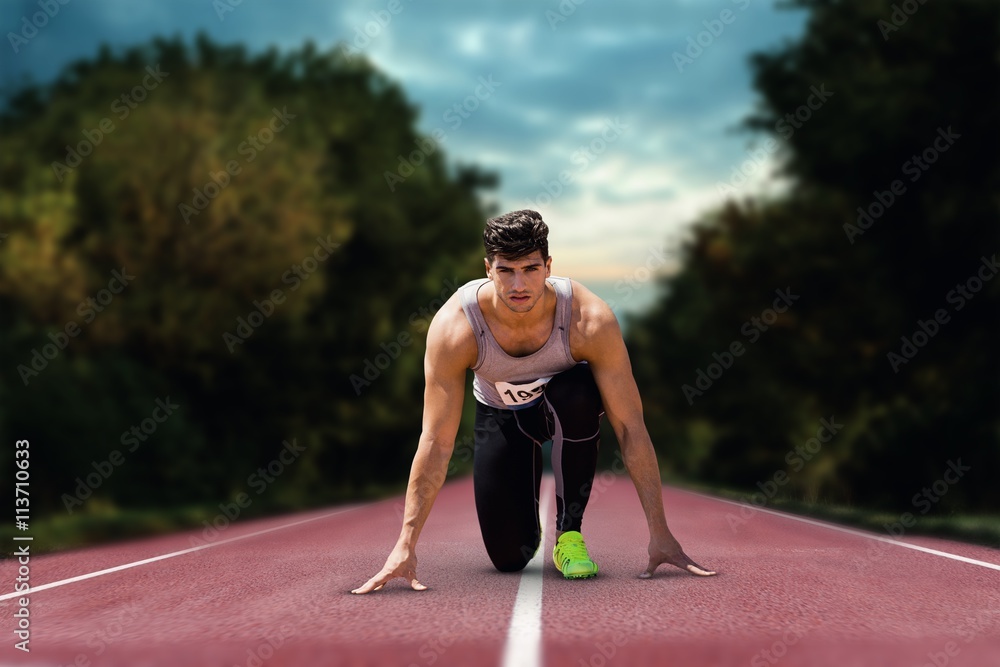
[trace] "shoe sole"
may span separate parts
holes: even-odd
[[[568,574],[564,573],[561,569],[556,566],[557,571],[561,573],[565,579],[585,579],[594,578],[597,574],[599,570],[592,573],[578,574]]]

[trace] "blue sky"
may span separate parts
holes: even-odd
[[[191,37],[201,30],[223,43],[239,41],[261,50],[272,44],[291,50],[310,38],[322,48],[344,43],[350,51],[364,54],[401,85],[421,111],[420,128],[428,133],[439,127],[444,132],[443,147],[451,162],[474,163],[499,173],[502,185],[488,197],[504,210],[537,206],[551,227],[550,245],[557,273],[611,286],[622,279],[644,279],[644,266],[669,271],[660,258],[699,214],[723,202],[717,185],[747,158],[747,148],[764,140],[736,129],[758,100],[751,86],[748,55],[800,36],[805,15],[775,8],[772,0],[576,0],[465,2],[390,0],[324,2],[309,0],[176,0],[159,2],[128,0],[70,0],[15,53],[8,32],[22,32],[22,19],[40,12],[39,0],[2,3],[4,89],[28,75],[36,81],[50,80],[68,61],[94,55],[101,42],[121,47],[145,41],[154,35]],[[741,195],[773,187],[760,168],[740,190]],[[703,45],[690,61],[678,62],[674,52],[685,54],[690,39]]]

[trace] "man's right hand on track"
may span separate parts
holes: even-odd
[[[417,560],[414,549],[406,546],[397,544],[394,548],[381,571],[361,586],[350,592],[354,594],[366,594],[373,591],[378,591],[389,581],[397,577],[401,577],[409,580],[411,588],[418,591],[426,590],[427,586],[419,582],[416,577]]]

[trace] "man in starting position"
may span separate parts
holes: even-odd
[[[552,555],[556,566],[567,579],[596,576],[599,566],[590,558],[579,528],[595,474],[601,417],[607,414],[617,436],[625,465],[638,493],[649,529],[648,567],[640,576],[648,579],[660,564],[669,563],[702,577],[716,574],[692,562],[671,533],[665,519],[657,457],[643,420],[641,402],[617,319],[607,304],[576,281],[552,276],[546,225],[538,212],[522,209],[488,220],[484,234],[486,278],[464,285],[434,316],[427,335],[423,429],[409,478],[401,533],[382,570],[352,593],[361,594],[380,589],[391,579],[403,576],[416,591],[427,588],[417,580],[415,547],[422,528],[445,478],[461,418],[467,369],[474,370],[475,420],[474,495],[485,548],[498,571],[518,572],[531,560],[541,541],[538,501],[542,468],[541,442],[552,439],[552,464],[556,485],[557,542]]]

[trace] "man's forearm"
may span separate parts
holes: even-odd
[[[452,453],[453,445],[448,447],[432,443],[422,437],[413,461],[406,494],[403,523],[398,542],[414,547],[438,493],[446,478],[448,464]]]
[[[625,465],[639,496],[640,502],[646,516],[651,538],[663,537],[670,534],[666,522],[662,498],[662,485],[656,455],[647,431],[644,427],[631,430],[624,426],[618,435]]]

